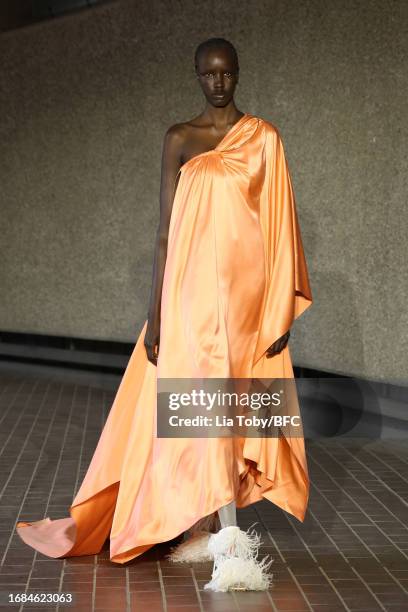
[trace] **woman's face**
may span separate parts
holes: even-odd
[[[228,49],[221,47],[218,49],[214,49],[203,52],[199,58],[196,74],[202,90],[208,102],[212,105],[218,107],[226,106],[230,102],[233,97],[236,86],[238,82],[238,72],[236,64],[233,57]]]

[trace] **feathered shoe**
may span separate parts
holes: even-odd
[[[226,592],[232,590],[267,590],[271,583],[273,574],[267,573],[274,559],[268,560],[269,554],[261,561],[257,561],[258,551],[261,541],[260,536],[250,527],[246,532],[235,526],[229,526],[222,529],[217,533],[210,536],[208,544],[208,548],[214,558],[214,564],[211,581],[205,585],[203,589]]]
[[[170,561],[176,563],[187,562],[185,563],[200,562],[205,562],[214,560],[214,556],[208,547],[209,540],[212,534],[210,530],[219,528],[219,516],[215,513],[201,519],[184,534],[185,540],[171,549],[171,553],[165,556]]]
[[[176,563],[181,562],[201,562],[213,560],[213,557],[208,548],[208,543],[211,536],[210,532],[198,531],[192,534],[188,539],[182,542],[175,547],[171,548],[171,553],[165,556],[168,560]]]

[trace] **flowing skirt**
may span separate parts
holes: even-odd
[[[266,498],[303,522],[308,499],[309,483],[303,438],[156,438],[156,408],[157,368],[148,361],[144,345],[146,321],[137,341],[86,475],[70,509],[70,517],[52,520],[48,517],[43,520],[17,523],[17,532],[26,543],[45,555],[53,558],[95,554],[100,551],[106,539],[110,537],[110,559],[117,563],[124,563],[138,556],[157,543],[169,541],[185,531],[197,522],[235,499],[239,509]],[[253,370],[253,376],[261,378],[294,377],[287,346],[279,355],[259,360]]]

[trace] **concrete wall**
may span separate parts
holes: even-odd
[[[315,303],[295,325],[291,347],[296,364],[384,380],[407,381],[407,279],[406,164],[408,79],[406,69],[408,4],[404,2],[299,0],[246,2],[220,1],[194,4],[185,0],[174,2],[153,0],[148,2],[122,1],[0,35],[0,95],[1,273],[0,329],[103,339],[134,341],[146,316],[153,264],[153,242],[159,215],[160,156],[163,134],[170,124],[198,115],[204,103],[193,73],[193,56],[196,45],[209,36],[225,36],[237,46],[242,74],[236,96],[237,107],[275,122],[283,136],[296,194]]]

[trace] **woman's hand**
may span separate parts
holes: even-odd
[[[145,347],[148,360],[154,365],[157,366],[157,361],[159,349],[160,339],[160,321],[150,321],[148,318],[148,322],[145,335],[144,342]]]
[[[288,342],[290,335],[290,331],[287,331],[282,337],[277,340],[267,349],[266,353],[266,357],[269,358],[281,352],[286,346]]]

